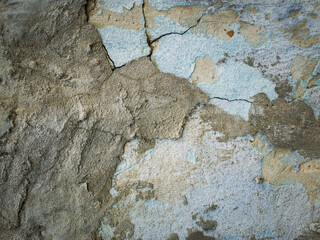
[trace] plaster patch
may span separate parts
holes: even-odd
[[[222,99],[220,99],[214,98],[210,100],[210,103],[219,107],[228,113],[231,114],[239,116],[243,119],[247,121],[249,120],[248,114],[251,104],[251,103],[243,101],[230,101]]]
[[[200,5],[182,6],[173,7],[166,11],[158,11],[150,6],[149,1],[145,0],[144,10],[146,22],[146,29],[150,36],[151,41],[158,38],[163,35],[175,32],[181,33],[185,31],[189,28],[197,24],[197,22],[200,18],[205,12],[207,9]]]
[[[179,6],[185,6],[196,5],[200,5],[204,6],[205,5],[209,5],[208,1],[189,0],[182,0],[176,1],[178,0],[171,1],[173,0],[149,0],[151,6],[155,9],[159,11],[168,10],[171,8]]]
[[[248,5],[243,9],[246,11],[251,14],[256,14],[260,11],[255,7],[252,6],[252,5]]]
[[[239,35],[233,37],[231,41],[225,42],[206,34],[195,34],[188,32],[183,35],[174,34],[163,37],[154,50],[152,55],[152,59],[156,64],[160,71],[171,73],[179,77],[189,78],[193,72],[197,56],[198,57],[203,57],[207,56],[211,58],[214,63],[218,62],[220,59],[224,58],[225,54],[233,55],[248,47],[248,43],[245,42],[244,38]]]
[[[133,6],[133,8],[129,10],[125,9],[124,9],[123,13],[112,12],[98,7],[91,11],[89,15],[89,22],[97,28],[105,28],[109,26],[114,26],[118,28],[135,30],[140,31],[138,30],[144,29],[144,21],[143,17],[142,6],[141,7]]]
[[[215,84],[211,85],[204,83],[200,82],[197,86],[203,91],[211,98],[217,97],[226,99],[231,100],[242,99],[250,101],[254,95],[258,93],[263,92],[267,94],[272,100],[278,97],[275,91],[275,84],[270,81],[262,76],[260,72],[256,69],[249,66],[243,63],[230,60],[225,63],[221,64],[216,67],[219,81]],[[246,103],[244,105],[242,101],[237,103],[228,103],[227,107],[228,113],[233,114],[237,114],[247,120],[250,105]],[[216,99],[212,101],[218,103],[222,108],[226,104]],[[239,105],[243,104],[243,106]]]
[[[203,58],[197,58],[194,70],[190,78],[195,84],[196,84],[201,82],[209,84],[214,84],[218,82],[218,77],[217,73],[215,69],[215,65],[211,59],[211,58],[207,56]]]
[[[295,93],[294,91],[293,99],[301,98],[303,97],[311,79],[312,78],[314,73],[317,72],[317,71],[316,67],[319,60],[318,58],[311,58],[298,55],[293,62],[290,67],[291,76],[295,79],[297,80],[297,85]]]
[[[201,91],[185,79],[178,78],[171,74],[161,73],[147,57],[142,57],[129,63],[122,67],[115,70],[113,75],[108,79],[109,89],[105,89],[111,91],[110,87],[116,85],[121,89],[120,96],[118,100],[122,105],[128,115],[134,118],[134,125],[137,135],[149,140],[156,138],[180,138],[186,118],[193,109],[199,104],[205,104],[208,100],[206,94]]]
[[[257,24],[249,24],[245,22],[241,21],[240,23],[240,27],[239,32],[246,38],[247,42],[254,46],[255,48],[259,47],[265,43],[267,42],[266,31],[261,25]]]
[[[175,22],[169,18],[166,17],[161,15],[157,15],[159,16],[155,16],[153,20],[155,24],[155,27],[152,28],[147,31],[150,33],[151,39],[155,39],[163,35],[170,33],[182,33],[188,29],[188,27],[187,26],[183,26],[176,22]]]
[[[249,239],[253,235],[259,238],[293,239],[300,234],[308,223],[315,221],[318,216],[314,216],[312,206],[308,201],[307,191],[300,185],[295,186],[291,185],[273,186],[266,182],[257,184],[254,178],[261,175],[261,161],[263,154],[250,145],[246,136],[223,142],[217,139],[221,134],[211,130],[210,125],[203,123],[196,113],[186,124],[184,138],[177,140],[157,140],[155,146],[157,150],[149,159],[145,159],[139,163],[139,167],[130,169],[121,175],[114,176],[113,183],[113,188],[120,192],[117,205],[113,207],[110,213],[113,219],[120,222],[124,219],[130,219],[135,228],[133,237],[127,239],[167,239],[172,233],[176,233],[180,239],[186,239],[190,233],[203,230],[198,222],[216,222],[215,227],[208,229],[205,235],[221,239]],[[148,182],[154,191],[154,198],[137,200],[140,190],[133,186],[142,182]],[[191,151],[194,162],[190,163],[186,157]],[[134,152],[137,147],[133,145],[124,152]],[[130,153],[123,156],[132,156]],[[186,198],[188,204],[184,203]],[[101,235],[105,234],[103,229]]]
[[[263,145],[265,145],[258,142],[265,140],[258,138],[251,144],[254,146],[265,155],[262,161],[262,174],[265,180],[271,183],[271,184],[279,186],[284,185],[303,185],[307,189],[309,200],[312,204],[320,204],[320,159],[315,159],[305,158],[297,153],[296,151],[292,152],[288,149],[273,149],[272,151],[264,150]]]
[[[308,20],[303,20],[299,22],[294,26],[288,29],[283,29],[284,34],[285,33],[286,33],[290,34],[286,36],[290,41],[299,46],[302,48],[308,48],[320,42],[320,35],[312,36],[308,27]]]
[[[191,29],[192,32],[197,33],[210,34],[215,37],[223,41],[229,41],[233,36],[233,34],[230,34],[229,30],[236,30],[235,25],[238,21],[239,17],[236,11],[232,10],[223,10],[216,12],[218,13],[204,15],[199,23],[195,28]]]
[[[150,49],[147,42],[146,35],[144,29],[139,31],[119,28],[111,26],[104,28],[97,28],[102,38],[103,43],[107,50],[110,58],[113,62],[116,67],[120,67],[133,60],[140,57],[150,55]]]
[[[112,12],[119,13],[124,13],[125,9],[127,10],[131,10],[134,6],[140,6],[143,4],[143,0],[110,0],[99,0],[99,6]]]
[[[234,54],[242,48],[246,48],[248,45],[241,36],[234,36],[232,40],[225,42],[218,39],[206,35],[187,33],[183,35],[172,35],[163,37],[152,55],[152,59],[154,60],[161,71],[172,73],[177,76],[192,79],[192,72],[194,72],[195,63],[197,58],[206,56],[210,58],[215,62],[223,58],[225,54]],[[201,82],[196,85],[211,98],[215,97],[226,98],[230,100],[237,99],[243,99],[248,100],[256,94],[262,92],[266,93],[271,99],[275,99],[277,95],[275,91],[275,84],[263,77],[259,70],[242,63],[230,60],[225,63],[216,66],[216,70],[219,81],[215,84],[208,84]],[[248,119],[248,104],[238,109],[235,105],[239,106],[241,104],[230,104],[226,110],[232,114],[238,114],[245,119]],[[188,45],[187,49],[184,47]],[[224,107],[221,104],[219,106]]]

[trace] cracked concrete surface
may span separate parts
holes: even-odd
[[[320,201],[320,158],[319,23],[320,5],[315,1],[308,0],[290,1],[208,1],[111,0],[95,1],[76,0],[14,1],[7,0],[0,3],[0,239],[204,239],[319,239]]]

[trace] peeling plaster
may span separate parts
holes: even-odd
[[[311,4],[276,0],[267,3],[262,1],[254,3],[239,1],[232,2],[220,1],[213,3],[206,1],[163,1],[145,0],[142,5],[144,39],[132,48],[147,54],[160,71],[187,79],[208,96],[210,102],[193,110],[187,121],[181,139],[156,139],[150,147],[139,137],[127,143],[113,180],[111,209],[100,229],[100,235],[108,238],[114,235],[119,222],[129,220],[134,226],[134,235],[126,239],[214,239],[294,239],[307,230],[310,223],[318,221],[319,212],[314,210],[319,205],[318,186],[318,159],[310,156],[318,156],[317,137],[308,145],[308,132],[295,117],[290,117],[290,113],[297,111],[313,124],[314,132],[318,131],[317,119],[320,105],[318,90],[319,73],[317,65],[319,58],[319,20],[314,13],[315,9]],[[125,63],[133,60],[134,56],[121,56],[121,49],[130,50],[117,46],[113,47],[105,45],[111,59],[118,58]],[[262,94],[268,99],[260,106],[256,99]],[[122,28],[126,29],[131,25],[125,22]],[[295,125],[294,132],[285,130]],[[314,113],[316,119],[311,118],[310,111]],[[212,211],[207,211],[211,206],[215,206]],[[215,227],[207,227],[210,222]],[[127,4],[126,10],[133,6]],[[129,15],[125,9],[122,14]],[[118,36],[113,42],[120,41]],[[139,149],[146,149],[143,153]]]
[[[222,134],[211,130],[209,125],[202,123],[196,113],[187,124],[183,138],[178,140],[157,140],[152,154],[140,161],[136,167],[127,170],[121,175],[115,176],[113,180],[113,188],[118,189],[122,197],[118,199],[118,204],[110,211],[121,212],[123,219],[130,218],[135,227],[134,237],[128,239],[136,239],[140,237],[144,239],[167,239],[171,233],[175,233],[184,240],[189,234],[188,229],[204,231],[197,223],[200,219],[214,219],[217,223],[216,230],[207,230],[206,235],[222,239],[247,239],[254,235],[260,238],[273,238],[294,239],[308,223],[314,221],[313,208],[308,201],[307,191],[300,183],[295,186],[288,184],[279,187],[271,185],[267,182],[260,184],[255,182],[254,178],[263,174],[262,165],[263,154],[250,145],[246,137],[241,137],[225,142],[221,142],[216,139]],[[143,190],[133,187],[140,182],[145,182],[153,186],[154,198],[137,200],[137,195]],[[129,162],[135,159],[138,139],[126,146],[123,162]],[[217,207],[211,211],[205,211],[213,202]],[[101,234],[105,234],[108,224],[101,228]],[[187,199],[188,204],[184,205],[183,196]],[[288,224],[294,228],[287,229]],[[166,166],[165,170],[160,166]]]
[[[151,6],[155,9],[159,11],[163,11],[164,10],[166,11],[170,9],[171,8],[179,6],[183,6],[200,5],[209,5],[209,2],[204,0],[205,1],[190,0],[192,1],[186,0],[177,1],[165,0],[149,0]]]
[[[103,0],[99,0],[99,5],[103,8],[116,13],[124,13],[124,9],[129,10],[130,10],[135,6],[140,6],[143,4],[143,0],[121,0],[113,1]]]
[[[123,29],[112,26],[100,29],[98,30],[102,37],[103,43],[108,50],[108,55],[109,53],[110,58],[116,67],[120,67],[124,65],[137,58],[149,55],[150,53],[150,49],[148,45],[146,35],[144,30],[137,31],[133,30]]]

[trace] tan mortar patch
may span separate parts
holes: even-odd
[[[300,9],[296,9],[298,10],[291,10],[289,11],[289,15],[291,18],[295,18],[300,15]]]
[[[307,16],[313,19],[317,19],[318,17],[319,16],[315,13],[309,13]]]
[[[134,6],[132,9],[128,10],[124,7],[124,13],[118,13],[107,10],[100,7],[98,7],[91,11],[89,15],[89,22],[93,25],[98,28],[104,28],[109,26],[113,26],[124,29],[139,30],[143,29],[144,27],[142,20],[143,16],[142,7],[140,6]]]
[[[229,41],[237,33],[232,29],[234,24],[240,24],[240,28],[239,33],[243,35],[248,43],[252,44],[254,47],[258,47],[267,41],[265,29],[260,25],[253,25],[239,20],[238,12],[231,10],[222,10],[217,13],[210,15],[204,15],[199,23],[196,27],[190,30],[194,33],[200,33],[211,34],[215,37],[223,41]]]
[[[320,35],[312,37],[310,34],[310,29],[307,28],[308,24],[308,20],[304,20],[299,22],[294,26],[288,29],[282,29],[283,34],[284,33],[288,33],[290,35],[285,36],[288,40],[301,47],[302,48],[307,48],[312,46],[320,42]]]
[[[205,12],[206,8],[200,5],[182,6],[173,7],[166,11],[159,11],[152,8],[148,0],[146,0],[145,3],[145,9],[146,25],[147,29],[150,29],[156,26],[154,20],[155,17],[161,15],[165,17],[169,18],[174,21],[181,24],[181,25],[186,27],[190,27],[196,24],[198,19],[200,18],[201,14]]]
[[[290,67],[291,76],[296,79],[297,79],[297,89],[293,95],[293,99],[296,99],[301,98],[305,95],[305,90],[302,88],[301,81],[306,81],[311,77],[314,70],[318,62],[319,58],[317,58],[311,59],[311,58],[298,55],[295,59],[293,63]],[[311,81],[313,82],[312,84],[316,81]],[[309,87],[309,82],[308,85]]]
[[[257,8],[251,6],[247,6],[243,9],[246,11],[250,14],[257,14],[259,12]]]
[[[245,37],[246,41],[255,47],[258,47],[267,42],[266,33],[265,29],[260,25],[255,25],[240,21],[240,34],[241,34]]]
[[[293,77],[298,80],[302,80],[305,81],[311,77],[315,67],[316,67],[319,58],[317,58],[311,59],[311,58],[298,55],[295,59],[293,63],[290,68],[291,73],[292,77]]]
[[[199,33],[210,34],[219,39],[223,41],[229,41],[234,35],[234,31],[233,34],[229,31],[233,31],[232,27],[234,23],[238,23],[239,19],[239,17],[236,11],[230,10],[222,10],[212,15],[204,15],[199,23],[196,27],[190,30],[194,33]]]
[[[207,56],[203,58],[199,57],[196,60],[196,62],[194,70],[191,76],[191,78],[195,84],[202,82],[210,84],[213,84],[218,82],[218,77],[217,73],[215,69],[215,65],[210,57]]]
[[[300,170],[296,172],[293,165],[285,161],[285,157],[292,154],[290,150],[286,148],[278,148],[264,157],[262,161],[262,173],[264,180],[275,186],[289,185],[290,184],[295,185],[302,184],[307,190],[309,198],[309,203],[314,204],[320,200],[320,164],[319,160],[312,160],[302,163],[299,168]],[[251,144],[255,147],[263,154],[267,154],[263,147],[263,143],[257,139]]]

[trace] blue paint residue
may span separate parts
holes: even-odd
[[[150,50],[144,29],[137,31],[139,30],[124,29],[118,28],[114,26],[109,26],[105,28],[97,28],[102,38],[103,45],[108,49],[108,54],[116,67],[122,66],[135,59],[140,57],[150,55]]]
[[[194,148],[190,148],[187,153],[186,156],[186,160],[194,164],[196,164],[196,157]]]
[[[105,2],[105,4],[101,4],[99,5],[100,7],[110,11],[113,12],[120,13],[124,13],[124,9],[130,10],[131,9],[135,6],[140,6],[143,4],[143,0],[105,0],[101,0],[101,2]]]

